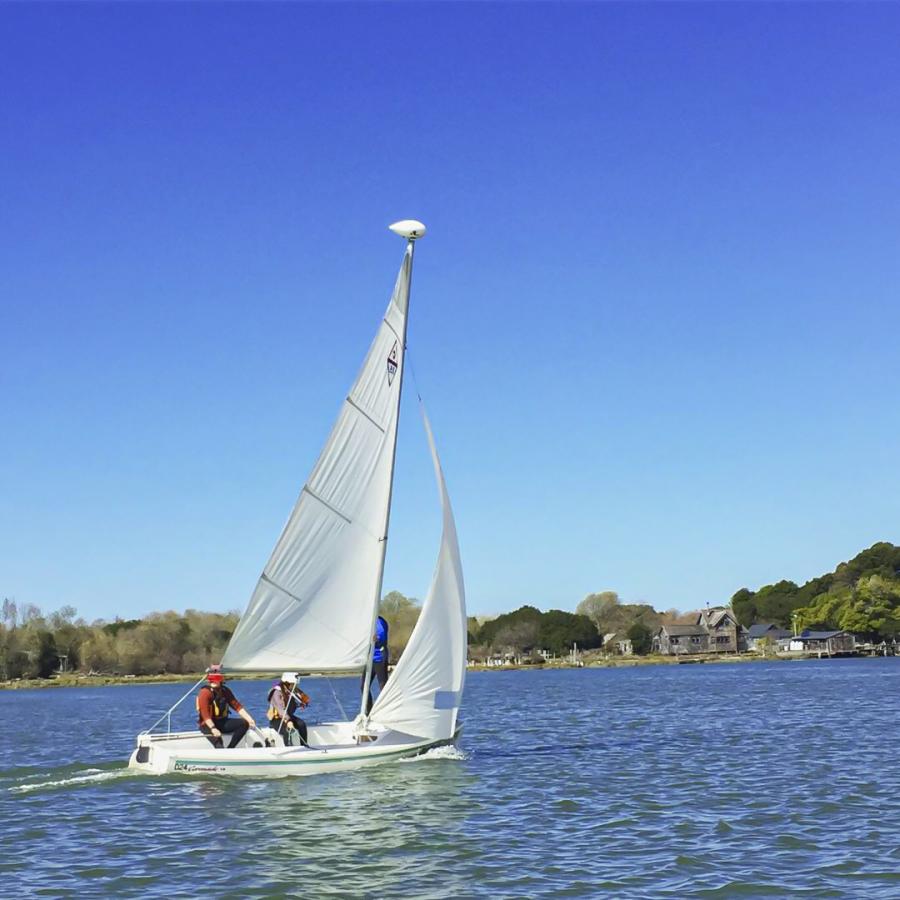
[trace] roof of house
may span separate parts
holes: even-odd
[[[665,632],[670,636],[699,636],[708,634],[707,630],[703,625],[681,624],[667,624],[662,626],[660,630]]]
[[[697,624],[705,625],[711,628],[716,628],[723,623],[724,620],[729,619],[734,622],[734,616],[728,608],[724,607],[706,608],[700,612],[697,618]]]
[[[747,632],[747,636],[752,639],[756,638],[760,638],[767,635],[771,632],[776,636],[788,636],[789,632],[772,623],[758,623],[751,626]]]
[[[811,631],[807,629],[803,631],[800,635],[794,638],[796,640],[825,640],[837,636],[847,634],[847,632],[842,630],[822,631]]]

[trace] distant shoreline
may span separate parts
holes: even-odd
[[[552,661],[541,664],[474,665],[467,666],[466,672],[498,672],[561,669],[629,668],[653,665],[719,664],[728,663],[748,663],[768,661],[791,661],[817,658],[815,654],[805,654],[766,656],[746,653],[739,655],[676,657],[657,656],[637,657],[620,657],[612,659],[587,660],[581,665]],[[0,682],[0,690],[13,690],[76,687],[93,687],[138,684],[197,683],[205,677],[203,673],[129,676],[67,674],[46,679],[23,679]],[[236,681],[241,680],[240,674],[228,678]]]
[[[88,687],[116,685],[162,683],[196,683],[205,677],[203,673],[179,675],[173,674],[164,675],[130,676],[96,675],[75,675],[67,674],[44,679],[20,679],[0,682],[0,690],[13,690],[43,688]]]
[[[746,654],[742,655],[675,657],[657,655],[621,657],[606,659],[589,659],[580,664],[552,661],[534,664],[472,665],[467,666],[467,672],[480,671],[544,670],[551,669],[629,668],[654,665],[666,665],[720,663],[743,663],[760,661],[777,658]],[[788,657],[778,657],[778,659],[785,659]]]

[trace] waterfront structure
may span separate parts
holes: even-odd
[[[724,607],[706,608],[698,614],[693,623],[663,624],[653,637],[653,650],[664,655],[673,655],[711,653],[737,653],[746,648],[742,629],[731,610]]]
[[[807,629],[800,634],[791,638],[789,646],[790,651],[826,654],[830,656],[834,655],[851,654],[855,652],[855,636],[849,632],[841,630],[823,631],[814,631]]]
[[[709,634],[706,628],[698,624],[667,624],[661,626],[653,638],[653,650],[664,655],[674,655],[700,653],[705,653],[709,651]]]

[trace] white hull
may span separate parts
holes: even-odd
[[[372,734],[372,740],[356,744],[352,722],[335,722],[309,726],[309,748],[300,746],[284,747],[279,737],[275,747],[253,746],[262,743],[260,735],[273,739],[276,733],[267,728],[257,732],[250,731],[235,749],[215,749],[199,731],[164,734],[142,734],[138,736],[138,744],[129,761],[129,768],[148,774],[221,775],[247,777],[276,777],[313,775],[381,764],[419,755],[434,747],[453,743],[459,735],[459,728],[451,739],[428,740],[386,729]]]

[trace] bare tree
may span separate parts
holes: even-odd
[[[576,614],[584,615],[591,619],[595,625],[600,625],[614,607],[618,606],[620,602],[617,592],[608,590],[589,594],[576,606]]]

